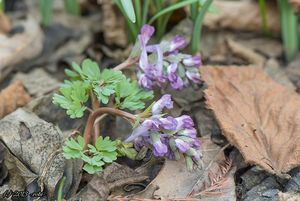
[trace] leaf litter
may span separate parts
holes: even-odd
[[[300,97],[297,93],[287,89],[274,81],[263,73],[259,68],[251,67],[223,67],[205,67],[200,70],[202,78],[209,88],[204,91],[208,108],[212,110],[222,130],[223,135],[227,138],[230,143],[239,149],[246,162],[256,165],[271,173],[285,178],[289,177],[286,173],[293,168],[300,164],[300,149],[298,145],[300,141],[299,135],[300,129]]]

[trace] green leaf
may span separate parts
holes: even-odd
[[[86,172],[90,174],[94,174],[103,170],[104,169],[100,166],[95,166],[88,163],[86,163],[83,168],[83,170],[87,171]]]
[[[103,159],[102,160],[107,163],[111,163],[115,160],[117,159],[117,152],[101,152],[101,154],[103,157]]]
[[[134,23],[136,22],[136,18],[134,9],[133,5],[132,0],[120,0],[121,2],[121,4],[128,18]]]
[[[103,151],[112,152],[116,150],[116,147],[115,142],[112,141],[108,138],[110,137],[105,137],[104,140],[102,136],[100,136],[96,141],[96,147],[98,151]]]
[[[153,92],[151,91],[145,91],[141,88],[139,86],[136,81],[132,82],[131,83],[129,79],[121,81],[117,84],[116,91],[116,97],[115,97],[118,107],[122,109],[127,109],[131,110],[144,109],[145,105],[145,103],[144,102],[153,98]]]
[[[178,9],[184,7],[193,3],[197,2],[199,0],[187,0],[185,1],[181,1],[170,6],[162,10],[155,15],[149,20],[149,24],[152,24],[155,20],[163,15]]]
[[[60,89],[59,90],[62,94],[63,95],[55,94],[54,93],[53,99],[53,103],[67,110],[67,114],[72,118],[79,118],[83,116],[86,108],[84,105],[87,101],[89,97],[88,95],[88,91],[87,86],[84,82],[77,80],[75,81],[65,81],[65,83],[61,85]]]
[[[78,136],[77,138],[77,142],[75,139],[71,138],[72,139],[67,139],[64,144],[63,149],[65,158],[70,159],[80,158],[83,153],[85,142],[84,143],[84,138],[82,136]]]
[[[82,63],[82,69],[83,73],[82,74],[86,76],[88,80],[93,81],[99,81],[100,79],[100,71],[99,67],[97,63],[89,59],[85,59]]]
[[[65,69],[65,74],[72,79],[78,79],[80,77],[79,74],[74,71],[73,71],[69,69]]]

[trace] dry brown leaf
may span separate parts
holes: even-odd
[[[237,147],[245,159],[246,162],[257,165],[269,172],[281,176],[288,176],[284,174],[300,164],[300,149],[299,145],[300,141],[300,96],[294,92],[287,89],[275,82],[267,76],[258,68],[250,67],[246,68],[219,66],[221,67],[205,67],[200,70],[202,78],[209,88],[205,90],[206,101],[208,108],[212,109],[219,124],[225,136],[231,144]]]
[[[11,24],[9,19],[4,13],[0,11],[0,33],[5,33],[5,34],[9,32],[10,32],[11,28]]]
[[[278,201],[299,201],[300,199],[300,194],[297,192],[290,192],[282,193],[284,192],[279,192],[278,195]]]
[[[19,63],[23,61],[34,57],[38,55],[42,51],[43,43],[43,35],[39,25],[35,20],[30,17],[27,17],[26,21],[21,22],[21,24],[24,28],[24,32],[15,34],[15,35],[9,37],[5,35],[0,33],[0,42],[1,40],[0,47],[0,82],[12,70],[12,66]]]
[[[17,81],[12,84],[8,86],[8,87],[1,91],[0,96],[0,118],[14,111],[19,107],[21,107],[25,105],[30,101],[30,97],[26,91],[24,89],[23,85],[21,81]]]
[[[204,25],[212,29],[228,28],[236,30],[263,32],[262,19],[261,21],[260,14],[259,6],[257,1],[214,1],[214,4],[218,10],[218,14],[208,13],[205,17],[204,21]],[[267,19],[268,25],[272,34],[280,34],[280,21],[277,9],[273,4],[268,2],[267,7]]]
[[[220,169],[219,163],[225,160],[225,157],[222,149],[211,141],[209,137],[201,137],[202,144],[203,164],[204,164],[202,169],[196,169],[193,171],[187,171],[186,164],[183,158],[181,160],[177,161],[166,160],[164,166],[156,177],[147,187],[144,191],[134,196],[134,198],[147,198],[151,199],[153,198],[169,199],[173,198],[176,200],[180,198],[185,198],[189,196],[194,189],[195,192],[199,192],[198,189],[202,190],[205,186],[210,184],[209,174],[216,174]]]
[[[105,41],[107,44],[114,45],[112,44],[118,45],[124,48],[127,44],[127,38],[125,30],[125,24],[120,12],[118,12],[114,6],[113,2],[110,0],[101,0],[101,2],[103,17],[102,24],[103,22],[103,30]]]

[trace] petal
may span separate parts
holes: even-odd
[[[161,112],[164,108],[168,108],[169,109],[173,108],[173,101],[171,99],[171,95],[167,94],[163,95],[158,101],[156,101],[152,107],[152,114],[155,115],[161,113]]]

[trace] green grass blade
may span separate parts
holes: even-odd
[[[289,62],[294,58],[297,53],[298,49],[298,18],[295,14],[291,5],[285,0],[277,0],[278,6],[280,12],[281,20],[281,31],[284,50],[286,60]]]
[[[187,1],[182,1],[172,5],[168,7],[163,9],[160,11],[149,20],[149,24],[151,24],[157,19],[163,15],[167,14],[168,13],[178,9],[189,5],[198,1],[199,0],[185,0]]]
[[[128,34],[128,38],[131,43],[134,43],[139,31],[139,28],[136,23],[135,25],[128,17],[125,17],[126,15],[124,8],[123,8],[121,3],[120,0],[114,0],[114,1],[119,9],[123,15],[125,19],[125,22],[128,29],[126,30]]]
[[[5,4],[4,0],[0,0],[0,12],[4,12],[5,10]]]
[[[52,18],[52,14],[53,0],[39,0],[39,6],[42,18],[42,22],[41,22],[43,26],[48,26],[51,22]]]
[[[144,0],[143,11],[142,16],[142,20],[141,25],[142,25],[146,24],[147,20],[148,12],[150,4],[150,0]]]
[[[62,201],[62,197],[63,189],[66,178],[65,176],[64,176],[61,181],[59,185],[59,187],[57,197],[57,201]]]
[[[263,26],[263,30],[266,35],[270,35],[270,32],[269,27],[267,21],[266,15],[267,13],[266,8],[266,4],[265,0],[259,0],[259,4],[260,12],[261,19]]]
[[[207,0],[204,4],[200,11],[199,10],[198,16],[197,16],[195,21],[194,22],[194,28],[192,34],[191,45],[192,53],[194,53],[194,54],[200,50],[200,42],[202,26],[203,20],[205,15],[213,0]]]
[[[198,3],[194,3],[190,5],[191,18],[194,22],[197,16],[198,10],[198,5],[199,7]]]
[[[141,27],[142,17],[142,12],[141,3],[140,1],[142,0],[134,0],[134,4],[136,13],[136,18],[137,26],[140,27]]]
[[[80,7],[79,0],[64,0],[64,5],[67,12],[73,15],[78,16],[80,15]]]
[[[127,17],[131,20],[131,22],[135,23],[136,21],[136,17],[134,9],[132,0],[120,0],[122,6],[125,12]]]

